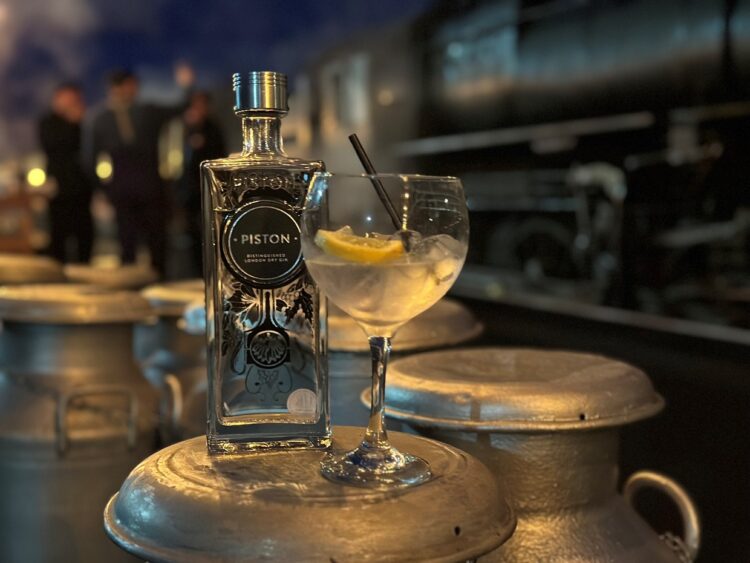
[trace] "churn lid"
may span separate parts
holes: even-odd
[[[389,369],[386,399],[387,416],[420,426],[489,431],[543,431],[615,426],[652,416],[663,408],[664,402],[644,373],[631,365],[601,356],[580,353],[529,349],[481,348],[431,352],[414,355],[393,362]],[[370,393],[363,393],[362,398],[365,402]]]
[[[469,341],[480,335],[484,327],[465,306],[454,300],[445,297],[429,309],[404,325],[397,333],[393,340],[394,350],[398,352],[413,350],[452,346]],[[329,349],[333,351],[341,351],[362,352],[369,351],[368,341],[363,331],[352,318],[333,306],[329,301],[328,329],[329,333]]]
[[[138,264],[132,264],[115,267],[102,267],[85,264],[69,264],[64,267],[65,274],[70,281],[74,282],[118,289],[139,289],[157,280],[158,275],[151,267]]]
[[[39,283],[49,283],[65,281],[62,264],[48,257],[31,255],[9,254],[0,254],[0,285]]]
[[[46,324],[87,324],[133,322],[142,320],[153,314],[148,302],[135,292],[124,291],[77,284],[42,284],[36,285],[0,287],[0,320]]]
[[[410,561],[453,562],[473,559],[498,547],[511,535],[516,522],[504,493],[488,469],[472,456],[450,446],[424,438],[393,432],[390,436],[396,447],[427,459],[436,478],[413,488],[383,491],[341,485],[328,481],[320,473],[320,462],[326,451],[300,450],[209,456],[204,436],[186,440],[155,453],[136,467],[107,506],[104,515],[105,529],[117,545],[147,561],[216,562],[245,561]],[[362,437],[363,429],[337,426],[334,431],[334,447],[352,449]]]
[[[159,316],[181,316],[185,313],[188,306],[205,299],[205,285],[203,279],[193,279],[153,285],[147,287],[141,291],[141,295],[148,300],[152,307]]]

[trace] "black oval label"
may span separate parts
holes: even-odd
[[[223,240],[223,252],[227,264],[234,274],[247,283],[267,287],[277,286],[294,278],[302,268],[301,232],[293,208],[280,202],[266,201],[254,201],[240,208],[225,222]]]

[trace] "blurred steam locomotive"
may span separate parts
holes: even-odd
[[[379,169],[458,174],[464,182],[472,217],[473,240],[466,272],[498,280],[514,290],[570,297],[584,301],[723,323],[747,324],[750,179],[750,0],[445,0],[416,21],[353,38],[317,59],[297,82],[292,119],[295,148],[323,158],[332,170],[358,170],[346,137],[356,130]]]

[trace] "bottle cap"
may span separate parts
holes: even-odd
[[[233,73],[234,109],[235,113],[252,112],[270,112],[286,114],[288,110],[287,99],[287,78],[285,74],[271,71],[253,71],[246,73]]]

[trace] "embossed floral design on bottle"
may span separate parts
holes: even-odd
[[[324,169],[323,163],[290,157],[284,152],[279,123],[287,111],[285,75],[273,72],[234,74],[235,112],[242,118],[243,150],[240,155],[204,162],[201,167],[204,227],[204,257],[209,358],[208,449],[216,453],[275,447],[324,447],[330,443],[326,349],[325,303],[306,270],[301,251],[299,219],[310,179],[315,172]]]

